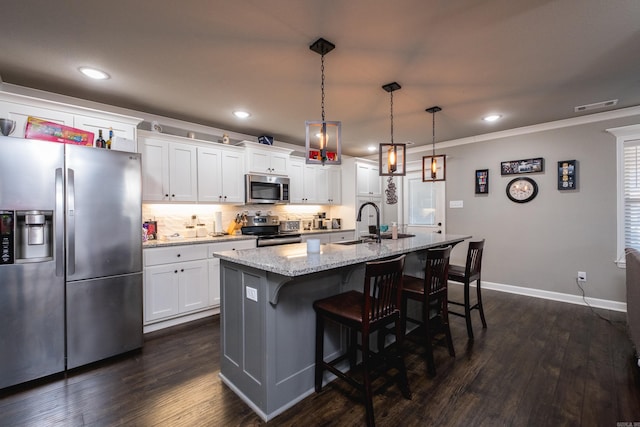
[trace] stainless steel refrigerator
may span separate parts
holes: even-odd
[[[139,154],[113,151],[73,145],[0,136],[0,389],[80,366],[141,347],[143,342],[142,323],[141,171]]]

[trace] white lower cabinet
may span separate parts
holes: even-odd
[[[240,249],[256,248],[255,240],[251,239],[205,244],[184,245],[156,248],[148,248],[143,251],[144,263],[144,326],[152,325],[154,330],[174,325],[216,313],[212,310],[220,305],[220,260],[213,256],[213,252]]]
[[[354,240],[354,231],[346,231],[342,232],[322,232],[313,234],[301,235],[302,242],[305,242],[309,239],[319,239],[321,244],[332,243]]]

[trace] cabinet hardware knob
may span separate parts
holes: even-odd
[[[180,257],[181,255],[182,254],[177,254],[177,257]]]
[[[179,270],[182,272],[184,272],[184,269]]]
[[[178,272],[179,271],[175,270],[174,273],[177,274]]]

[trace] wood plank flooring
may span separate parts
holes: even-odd
[[[626,330],[625,313],[596,310],[607,322],[586,307],[486,290],[483,294],[488,330],[482,330],[478,315],[474,312],[475,343],[469,345],[463,318],[451,317],[456,358],[450,358],[445,347],[436,347],[437,377],[428,379],[421,346],[409,341],[406,360],[413,399],[405,401],[394,382],[385,376],[375,382],[374,409],[378,426],[616,426],[616,422],[640,422],[640,378]],[[219,320],[218,316],[146,335],[144,349],[45,380],[0,391],[0,426],[257,426],[266,424],[219,379]],[[358,394],[342,381],[334,381],[319,394],[315,393],[268,423],[269,426],[364,426],[364,409]],[[460,286],[452,286],[450,292],[460,300]]]

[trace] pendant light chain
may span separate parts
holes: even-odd
[[[324,59],[324,55],[325,54],[321,55],[321,102],[322,122],[325,122],[325,76],[324,69],[325,71]]]
[[[394,136],[393,117],[393,91],[391,91],[390,94],[390,112],[391,132],[391,145],[394,145]]]
[[[435,111],[432,115],[432,154],[435,158]]]

